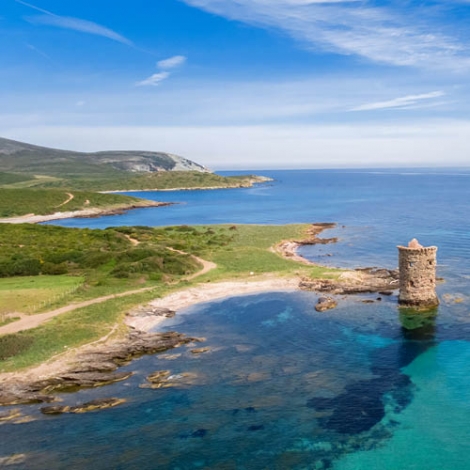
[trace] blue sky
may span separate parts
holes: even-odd
[[[0,136],[56,147],[88,151],[110,149],[160,150],[179,154],[214,168],[274,168],[425,166],[470,166],[469,76],[470,72],[470,0],[397,1],[347,0],[107,0],[3,0],[0,9]]]

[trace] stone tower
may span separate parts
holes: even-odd
[[[413,239],[406,247],[398,246],[399,254],[400,291],[398,300],[402,306],[431,308],[435,307],[440,303],[435,291],[436,279],[436,259],[437,247],[422,247],[417,240]]]

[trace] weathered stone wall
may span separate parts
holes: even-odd
[[[399,296],[399,303],[406,306],[425,307],[433,307],[438,305],[439,301],[435,291],[436,281],[436,259],[437,247],[408,247],[398,246],[399,254],[400,291]]]

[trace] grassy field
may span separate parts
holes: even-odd
[[[48,190],[44,189],[0,189],[0,217],[9,217],[20,216],[28,214],[43,215],[51,214],[56,212],[73,211],[94,208],[109,208],[142,203],[141,199],[121,195],[109,194],[104,194],[87,191],[75,191],[71,192],[64,190],[52,189]]]
[[[99,177],[64,178],[60,180],[47,181],[41,184],[41,187],[48,188],[66,188],[78,190],[91,190],[108,191],[131,190],[151,190],[183,188],[237,187],[250,185],[251,176],[237,176],[225,177],[211,173],[206,173],[186,171],[170,171],[168,172],[158,172],[138,174],[112,175],[108,177],[99,176]]]
[[[19,312],[28,314],[32,314],[70,297],[84,281],[83,277],[68,276],[63,275],[59,276],[35,276],[4,278],[0,279],[0,322],[4,314],[15,312]]]
[[[28,177],[30,176],[12,173],[0,172],[0,187],[4,185],[8,185],[17,184],[23,182],[28,181],[32,178]]]
[[[103,241],[104,236],[110,244],[117,243],[113,256],[119,259],[119,252],[126,253],[146,247],[164,245],[195,254],[217,263],[218,268],[190,282],[185,280],[183,273],[158,280],[149,278],[143,281],[143,273],[126,279],[116,278],[111,275],[113,263],[106,263],[82,272],[85,278],[84,284],[73,294],[77,298],[91,298],[111,292],[121,292],[139,284],[156,286],[152,291],[111,300],[62,315],[40,327],[16,334],[0,336],[0,371],[9,371],[37,364],[67,349],[91,342],[109,333],[130,308],[175,290],[202,282],[212,282],[220,280],[254,278],[268,274],[285,276],[294,275],[304,275],[312,277],[330,277],[335,275],[332,269],[303,265],[283,258],[269,249],[284,239],[303,239],[308,226],[299,224],[282,226],[259,226],[253,225],[229,226],[148,228],[144,227],[129,227],[103,231],[68,229],[53,227],[47,229],[64,230],[69,233],[61,232],[59,239],[75,240],[86,235],[89,241],[81,249],[88,248],[92,253]],[[130,242],[129,238],[139,241],[137,248]],[[47,227],[31,226],[40,231]],[[199,268],[192,265],[193,272]]]

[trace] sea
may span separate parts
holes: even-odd
[[[227,298],[190,307],[181,312],[163,328],[203,338],[207,352],[195,355],[188,346],[136,360],[123,368],[135,372],[129,380],[105,387],[61,395],[64,404],[76,405],[99,397],[127,398],[127,402],[115,408],[82,414],[42,416],[39,405],[19,406],[20,411],[34,420],[21,424],[3,423],[0,428],[0,462],[13,469],[170,469],[174,470],[207,469],[460,470],[470,470],[470,169],[365,169],[357,170],[268,170],[255,172],[273,179],[269,182],[241,189],[146,192],[131,195],[175,204],[163,207],[133,210],[121,215],[50,222],[69,227],[101,228],[126,225],[239,224],[336,223],[335,228],[324,232],[322,236],[339,238],[336,244],[302,247],[301,254],[312,261],[334,267],[397,267],[397,247],[416,237],[423,246],[438,246],[438,309],[420,314],[398,308],[396,295],[367,294],[340,298],[337,308],[320,314],[314,310],[318,295],[311,292],[280,291]],[[142,388],[149,373],[168,369],[175,387],[155,389]],[[19,453],[16,463],[6,458]]]

